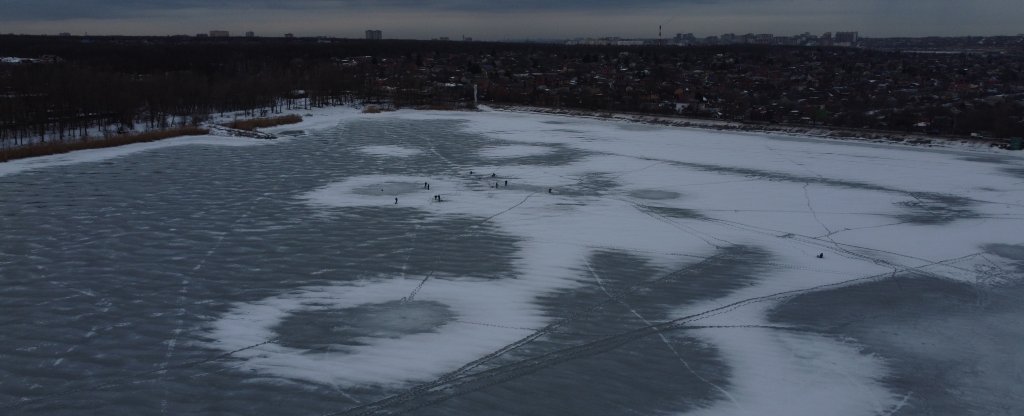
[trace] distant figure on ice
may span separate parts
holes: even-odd
[[[491,177],[494,178],[496,177],[496,174],[494,173],[492,173]]]
[[[397,204],[398,202],[398,198],[395,198],[395,200],[394,204]]]
[[[552,188],[549,188],[548,191],[549,194],[552,193]]]
[[[819,253],[816,257],[820,259],[821,259],[825,256],[824,255],[823,253]]]
[[[426,182],[424,182],[423,187],[423,189],[429,189],[429,184]]]
[[[508,186],[508,182],[506,179],[504,182],[504,186],[506,187]]]
[[[475,172],[471,170],[469,173],[471,175],[475,174],[473,173]]]
[[[495,184],[495,189],[499,188],[499,184],[497,181]]]
[[[437,195],[437,200],[438,202],[442,202],[442,198],[441,195]]]

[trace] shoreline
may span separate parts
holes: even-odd
[[[419,111],[484,112],[502,112],[566,117],[596,120],[636,123],[669,127],[694,129],[712,132],[729,132],[759,135],[772,135],[803,139],[822,140],[881,145],[896,145],[907,148],[965,151],[1004,156],[1024,153],[1001,148],[991,141],[939,137],[910,133],[863,131],[822,127],[802,127],[778,125],[757,125],[733,121],[697,119],[679,116],[563,109],[529,106],[481,104],[474,110],[438,110],[409,107],[395,110]],[[295,128],[302,130],[318,128],[364,114],[361,106],[348,104],[290,111],[278,117],[297,116],[301,121],[243,131],[229,128],[217,122],[201,124],[208,136],[266,139],[277,138],[284,129]],[[69,143],[58,151],[42,153],[40,148],[33,149],[33,155],[5,159],[0,156],[0,166],[15,161],[66,154],[96,148],[114,148],[140,142],[133,141],[115,144],[110,139],[97,142],[84,142],[84,148],[82,142]],[[184,136],[170,136],[158,140],[170,139]],[[227,122],[226,117],[221,116],[220,122]],[[148,135],[144,132],[136,135]],[[29,146],[22,149],[37,147]],[[140,143],[153,141],[145,140]]]
[[[210,135],[217,136],[245,137],[261,139],[273,139],[277,136],[260,130],[302,123],[303,119],[297,112],[275,117],[261,117],[245,119],[238,119],[228,122],[203,123],[195,126],[185,126],[162,129],[144,130],[139,132],[105,137],[86,137],[63,141],[36,142],[26,145],[0,148],[0,163],[30,158],[56,155],[83,150],[117,147],[137,143],[144,143],[181,137]]]
[[[789,137],[845,141],[860,143],[899,145],[914,148],[965,150],[1004,155],[1011,155],[1013,151],[999,147],[997,142],[985,140],[931,136],[917,133],[905,133],[868,130],[840,129],[823,126],[790,126],[774,124],[754,124],[732,121],[699,119],[680,116],[598,111],[571,109],[557,109],[543,107],[487,104],[481,106],[496,111],[519,113],[576,117],[597,120],[620,121],[663,126],[689,128],[712,131],[791,136]]]
[[[91,138],[54,142],[42,142],[26,146],[15,147],[0,149],[0,163],[31,158],[63,154],[83,150],[98,149],[123,146],[131,144],[151,142],[181,137],[209,135],[211,131],[207,128],[192,126],[181,127],[158,130],[152,130],[139,133],[113,136],[105,138]]]

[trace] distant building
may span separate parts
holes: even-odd
[[[291,33],[287,33],[283,35],[285,36],[283,37],[288,38],[294,38],[294,35]]]
[[[365,33],[365,38],[368,40],[381,40],[382,38],[382,31],[380,30],[366,30]]]
[[[821,35],[820,40],[821,45],[826,46],[832,46],[833,42],[833,37],[831,32],[825,32],[825,33]]]
[[[677,45],[688,45],[696,43],[697,39],[694,34],[690,33],[677,33],[673,39],[673,43]]]
[[[617,46],[640,46],[644,45],[645,42],[642,40],[619,40],[615,42],[616,47]]]
[[[209,32],[209,36],[218,38],[225,37],[230,37],[230,33],[229,31],[219,30],[212,30],[210,31]]]
[[[245,37],[248,38],[253,38],[255,37],[255,33],[252,31],[248,31],[245,33]]]
[[[767,45],[772,44],[774,38],[773,34],[758,34],[753,36],[753,43],[761,45]]]
[[[859,36],[858,32],[854,31],[855,32],[836,32],[834,38],[834,45],[839,46],[855,46],[859,40]]]

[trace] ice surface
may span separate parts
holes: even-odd
[[[549,153],[552,149],[542,146],[507,145],[503,146],[489,147],[480,150],[479,154],[484,157],[493,158],[515,158],[520,157],[541,155]]]
[[[409,148],[398,146],[367,146],[359,149],[362,152],[374,156],[408,157],[421,153],[421,151],[417,149]]]
[[[95,162],[124,156],[140,152],[184,145],[229,146],[247,146],[268,144],[267,140],[260,140],[243,138],[208,136],[189,136],[162,140],[153,142],[139,143],[114,147],[83,150],[69,153],[22,159],[0,163],[0,177],[35,169],[89,162]]]
[[[882,356],[891,371],[884,381],[887,387],[911,397],[900,410],[899,414],[916,415],[947,414],[1018,414],[1024,411],[1024,404],[1018,398],[1024,395],[1024,386],[1017,381],[1024,357],[1017,353],[1007,353],[1006,348],[1019,348],[1018,341],[1024,337],[1024,326],[1020,325],[1021,305],[1019,301],[1023,289],[1019,286],[998,291],[914,273],[910,273],[887,280],[836,291],[801,295],[771,313],[772,320],[802,325],[857,340],[871,354]]]
[[[930,411],[934,414],[991,414],[992,409],[1014,409],[1020,310],[1009,302],[1024,277],[1022,158],[818,140],[716,132],[538,115],[401,111],[384,114],[316,110],[298,124],[274,129],[292,138],[273,141],[197,137],[60,155],[1,164],[0,324],[0,409],[14,414],[322,414],[326,413],[535,414],[867,415]],[[944,284],[961,288],[955,305],[992,305],[950,310],[945,298],[930,295]],[[949,377],[918,378],[951,363],[985,369]],[[909,274],[940,283],[891,288]],[[959,390],[952,405],[931,392]],[[949,341],[970,332],[970,346]],[[837,330],[828,320],[849,324]]]

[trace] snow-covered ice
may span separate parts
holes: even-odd
[[[503,146],[490,147],[479,150],[479,155],[492,158],[515,158],[520,157],[541,155],[551,152],[550,148],[539,146],[509,145]]]
[[[365,115],[352,110],[311,114],[302,125],[276,128],[275,132],[301,131],[292,139],[242,147],[222,147],[223,138],[188,138],[0,164],[4,235],[0,259],[0,303],[13,312],[1,333],[0,407],[24,413],[73,413],[88,406],[110,412],[323,414],[415,412],[419,414],[582,414],[815,415],[934,414],[938,392],[907,373],[934,364],[936,358],[993,368],[1019,369],[1021,341],[1005,334],[977,337],[971,351],[904,346],[900,322],[931,323],[953,332],[980,322],[992,328],[1014,328],[1024,310],[1001,298],[1014,295],[1024,273],[1023,159],[1018,155],[860,144],[807,138],[728,133],[527,114],[400,111]],[[1011,398],[1016,390],[993,381],[983,394],[965,385],[968,376],[943,378],[944,388],[963,392],[954,413],[1021,408]],[[822,313],[819,296],[837,296],[849,302],[832,323],[808,320]],[[887,308],[867,319],[872,295],[846,291],[871,289],[885,295]],[[883,285],[911,279],[907,293]],[[981,379],[1013,380],[1009,372]]]
[[[374,156],[408,157],[422,153],[417,149],[407,148],[399,146],[367,146],[360,149],[361,152]]]

